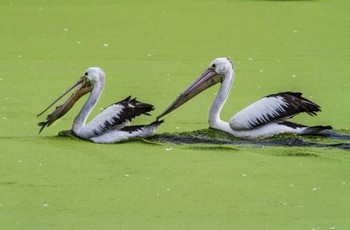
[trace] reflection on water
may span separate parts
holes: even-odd
[[[275,136],[276,137],[260,140],[243,140],[236,138],[229,134],[219,130],[208,128],[210,129],[205,129],[185,132],[165,133],[155,135],[146,139],[147,141],[161,143],[188,144],[195,144],[228,145],[253,147],[274,146],[307,147],[332,148],[350,150],[350,130],[345,130],[329,131],[322,136],[304,136],[288,134],[283,134]],[[72,137],[77,138],[71,130],[62,131],[57,135],[64,137]]]

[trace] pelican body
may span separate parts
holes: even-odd
[[[329,126],[313,126],[311,127],[287,121],[287,120],[300,113],[306,113],[312,116],[320,111],[320,106],[313,102],[303,97],[301,93],[297,92],[283,92],[266,96],[233,115],[228,122],[221,120],[220,115],[223,107],[228,97],[232,87],[235,75],[232,61],[228,58],[216,58],[203,73],[203,74],[178,96],[176,100],[162,113],[156,118],[159,119],[182,105],[206,89],[218,83],[221,83],[220,88],[210,109],[209,116],[209,127],[221,130],[231,134],[236,137],[244,139],[258,139],[271,137],[277,134],[283,133],[287,133],[315,135],[321,135],[333,127]]]
[[[105,73],[100,67],[90,67],[85,72],[83,76],[72,86],[60,96],[42,112],[38,116],[42,115],[45,112],[59,100],[69,92],[75,88],[76,88],[75,92],[69,97],[65,103],[57,107],[55,111],[47,116],[45,121],[38,123],[41,127],[39,133],[46,127],[48,127],[58,119],[66,114],[82,96],[90,92],[90,94],[86,102],[73,122],[72,130],[74,134],[83,139],[98,143],[113,143],[123,141],[134,138],[152,136],[157,128],[163,121],[156,121],[148,125],[127,126],[131,120],[140,115],[151,115],[148,113],[154,109],[153,105],[141,102],[130,96],[123,100],[109,106],[89,122],[87,122],[88,117],[99,100],[104,89],[105,83]]]

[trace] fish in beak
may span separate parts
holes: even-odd
[[[208,68],[207,70],[202,73],[200,77],[196,80],[186,89],[170,104],[166,110],[162,112],[158,117],[157,115],[157,120],[158,120],[162,117],[171,112],[185,103],[203,91],[220,82],[222,82],[224,74],[217,74],[213,68]]]
[[[66,91],[50,104],[47,108],[37,115],[37,117],[41,116],[44,113],[49,109],[63,97],[75,88],[77,88],[76,89],[70,97],[61,105],[57,107],[56,108],[52,113],[48,115],[45,121],[38,123],[38,126],[41,126],[39,133],[41,133],[44,128],[49,126],[68,112],[80,98],[91,91],[93,87],[90,81],[86,76],[82,76],[77,82],[66,90]]]

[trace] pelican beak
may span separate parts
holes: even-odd
[[[200,77],[196,80],[186,89],[169,105],[167,109],[160,114],[157,118],[157,120],[179,107],[200,93],[223,80],[223,75],[221,74],[216,73],[214,69],[210,68],[207,69],[207,70],[202,73]]]
[[[89,80],[89,79],[84,76],[83,76],[74,84],[65,91],[44,110],[36,116],[38,117],[44,113],[49,109],[63,97],[75,88],[77,88],[76,89],[70,97],[61,105],[57,107],[56,108],[52,113],[47,116],[46,121],[38,123],[39,126],[41,126],[39,133],[46,127],[48,127],[58,119],[65,115],[74,105],[81,97],[88,93],[92,91],[92,86]]]

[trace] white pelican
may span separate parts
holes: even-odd
[[[259,100],[245,108],[231,117],[228,123],[220,119],[220,114],[231,90],[234,78],[234,69],[233,64],[229,58],[217,58],[211,62],[208,69],[186,89],[182,92],[172,104],[162,113],[156,118],[158,119],[177,108],[204,90],[220,82],[221,86],[211,107],[209,115],[209,127],[221,130],[229,133],[239,138],[248,139],[258,139],[270,137],[282,133],[308,134],[313,135],[323,134],[327,130],[333,128],[330,126],[314,126],[310,127],[286,121],[290,118],[300,113],[304,112],[312,116],[316,114],[320,110],[320,106],[304,98],[301,93],[285,92],[269,95]]]
[[[72,131],[79,137],[97,143],[115,143],[133,138],[150,136],[154,133],[156,129],[163,121],[156,121],[148,125],[127,126],[132,119],[142,114],[149,115],[149,112],[153,110],[153,105],[137,101],[136,98],[131,99],[131,96],[117,103],[111,105],[105,109],[93,119],[90,122],[86,123],[91,112],[99,100],[105,85],[105,74],[102,69],[95,67],[89,67],[86,71],[84,75],[72,86],[67,90],[43,111],[37,116],[39,116],[45,112],[60,99],[70,91],[76,87],[76,90],[63,105],[57,107],[55,111],[47,116],[46,121],[37,124],[41,127],[39,133],[46,127],[50,126],[55,121],[67,113],[82,96],[90,92],[90,95],[86,102],[75,119],[73,124]]]

